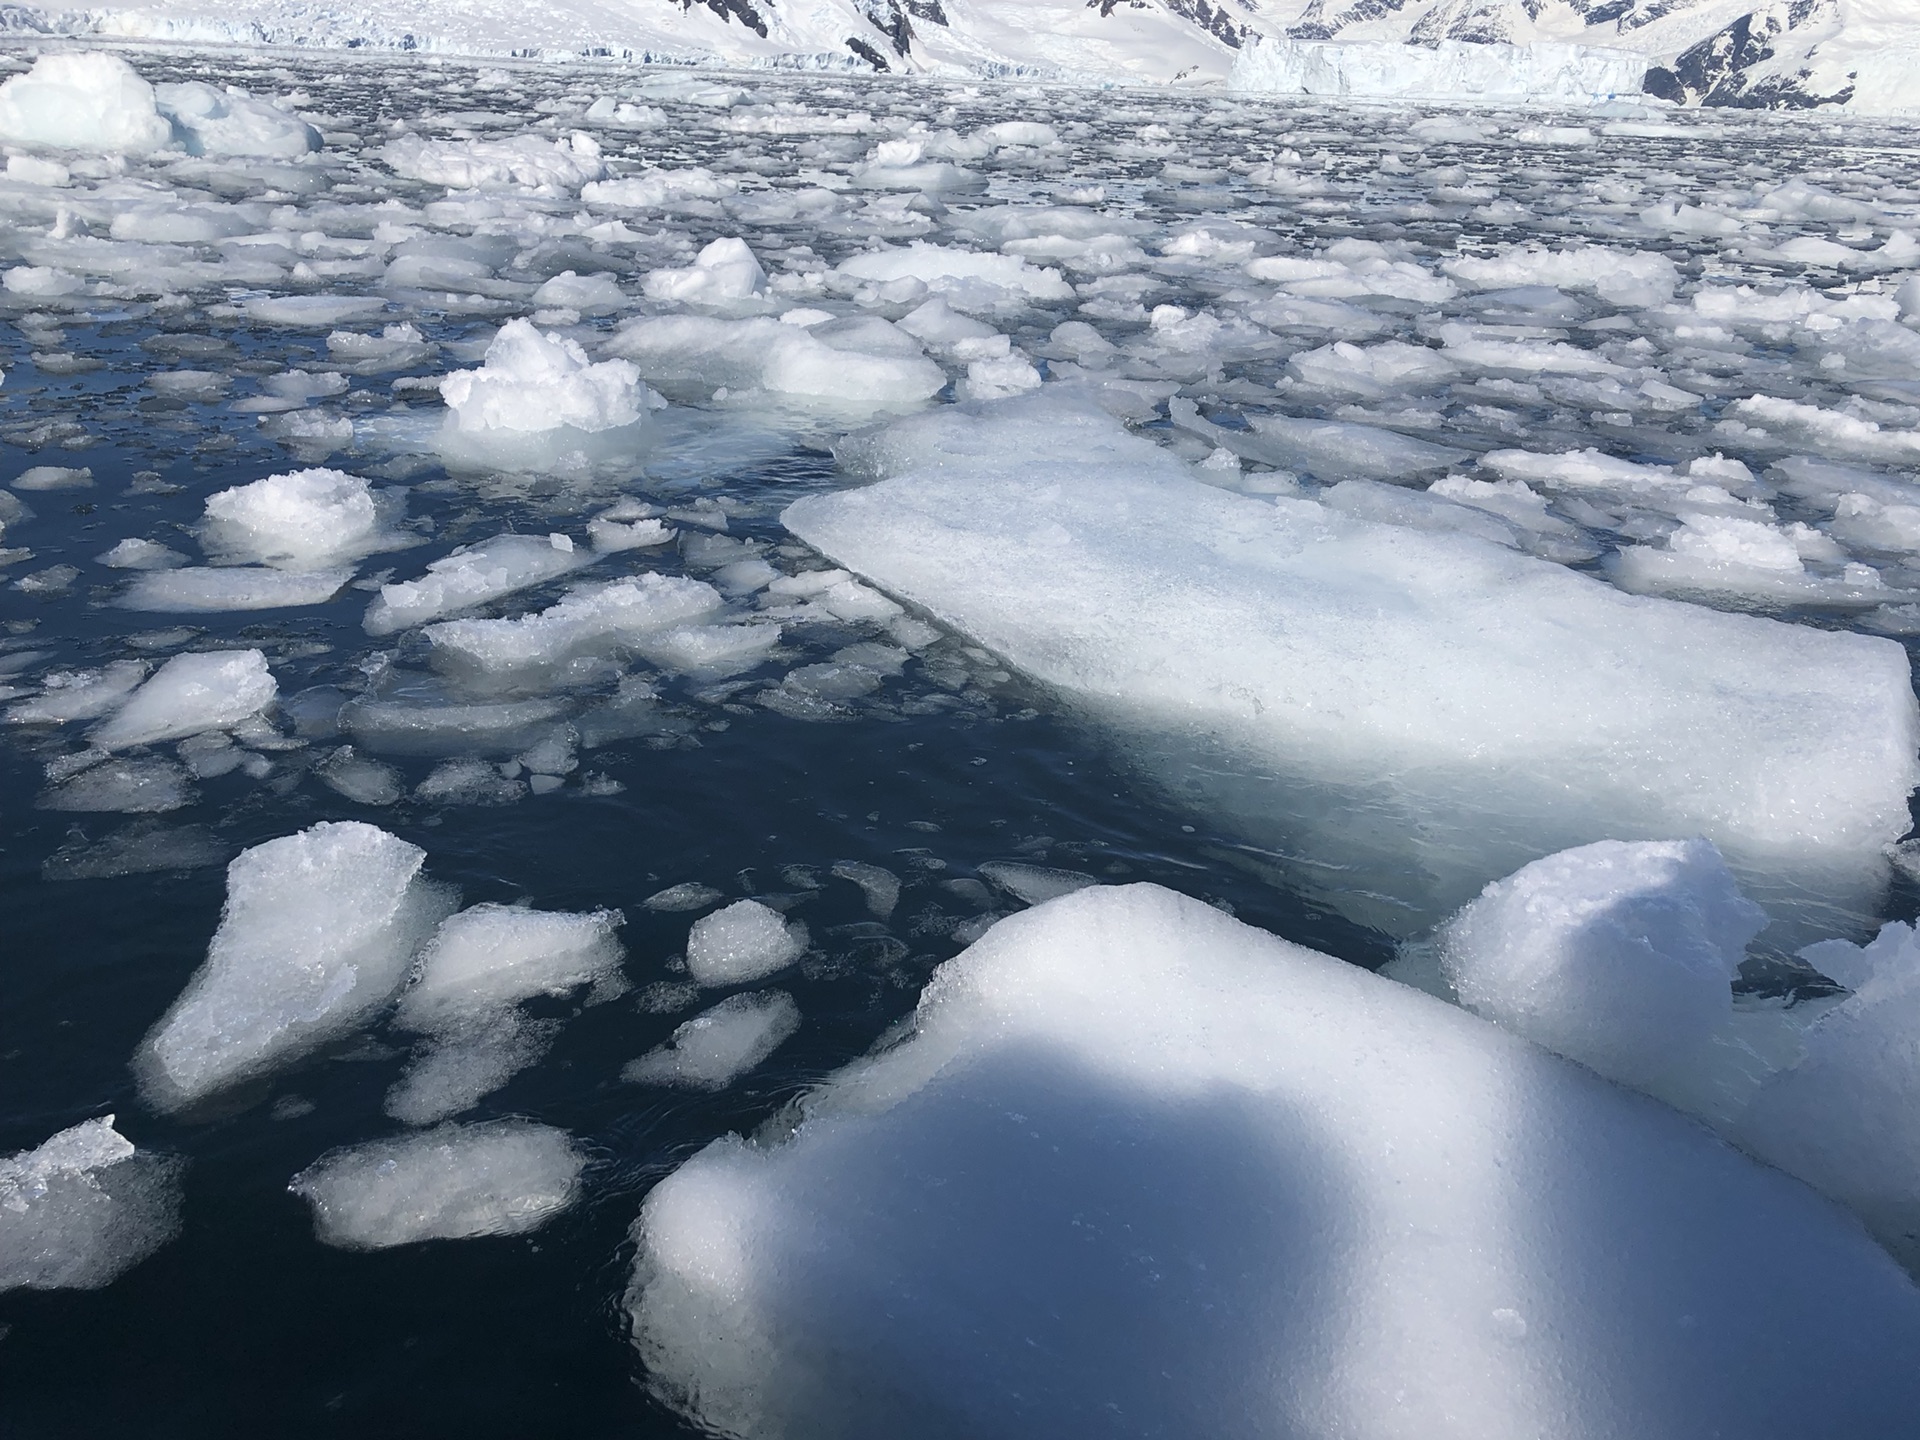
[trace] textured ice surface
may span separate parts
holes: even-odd
[[[615,338],[612,349],[634,362],[649,380],[672,387],[697,387],[704,391],[765,391],[774,396],[828,402],[860,414],[909,407],[936,394],[946,382],[943,374],[906,334],[880,320],[804,327],[760,317],[731,320],[709,316],[658,316],[626,322]]]
[[[1638,597],[1470,536],[1371,523],[1307,500],[1242,498],[1186,479],[1167,453],[1085,414],[1051,423],[1061,408],[1038,398],[939,421],[972,437],[920,468],[912,444],[872,443],[866,463],[896,477],[868,489],[799,500],[784,515],[789,529],[833,558],[954,626],[1199,784],[1190,759],[1202,747],[1256,777],[1208,796],[1220,809],[1306,846],[1319,863],[1369,866],[1369,886],[1428,916],[1467,899],[1500,867],[1587,840],[1704,832],[1741,868],[1791,883],[1819,870],[1871,874],[1880,848],[1907,829],[1906,795],[1915,780],[1916,709],[1905,655],[1893,645]],[[1105,426],[1099,464],[1077,454],[1081,432]],[[1413,928],[1390,907],[1369,917],[1389,927]]]
[[[1838,939],[1807,948],[1802,958],[1855,992],[1805,1032],[1805,1058],[1773,1077],[1754,1099],[1732,1134],[1743,1146],[1845,1203],[1860,1214],[1877,1237],[1910,1267],[1920,1267],[1920,1142],[1911,1119],[1920,1100],[1920,948],[1912,925],[1893,921],[1865,948]]]
[[[0,1289],[95,1289],[102,1288],[178,1234],[183,1161],[137,1149],[114,1129],[114,1116],[108,1115],[61,1131],[35,1149],[0,1158]]]
[[[599,585],[581,587],[548,609],[509,619],[447,621],[427,627],[425,634],[433,646],[436,665],[468,673],[509,677],[540,669],[553,670],[582,656],[631,649],[648,636],[710,616],[722,607],[722,597],[708,584],[690,579],[647,574]]]
[[[89,732],[89,741],[102,749],[115,750],[181,738],[238,724],[273,702],[278,687],[260,650],[191,652],[174,656],[139,687],[111,716]]]
[[[1870,1433],[1901,1425],[1920,1397],[1906,1354],[1920,1334],[1920,1293],[1847,1217],[1788,1178],[1751,1163],[1686,1120],[1435,1000],[1274,938],[1155,886],[1091,889],[1005,921],[931,982],[908,1040],[847,1070],[804,1103],[792,1137],[769,1149],[721,1139],[649,1193],[636,1232],[635,1339],[657,1391],[721,1434],[802,1436],[973,1433],[1533,1435]]]
[[[319,605],[331,600],[352,578],[352,569],[293,570],[251,565],[188,567],[157,571],[137,576],[119,598],[119,604],[128,609],[154,612],[184,614],[273,609]]]
[[[426,853],[369,824],[332,821],[247,849],[228,866],[226,905],[203,966],[144,1042],[136,1062],[147,1098],[161,1108],[176,1109],[286,1064],[358,1026],[385,1004],[404,981],[414,950],[445,908],[442,896],[418,877]]]
[[[324,1243],[350,1249],[372,1250],[429,1240],[520,1234],[535,1230],[569,1206],[577,1196],[585,1157],[563,1130],[519,1120],[503,1120],[465,1126],[451,1124],[394,1139],[369,1142],[328,1153],[294,1178],[288,1188],[311,1204],[317,1237]]]
[[[593,553],[577,546],[564,534],[545,536],[502,534],[429,563],[426,574],[417,580],[385,584],[365,615],[364,626],[370,635],[386,635],[468,609],[568,573],[593,562]]]
[[[1580,103],[1638,94],[1648,65],[1643,55],[1575,45],[1475,43],[1444,40],[1433,46],[1355,41],[1330,44],[1262,36],[1241,49],[1227,82],[1235,90],[1289,95],[1387,97],[1471,95],[1483,103],[1522,101]]]
[[[1730,984],[1750,942],[1767,921],[1763,912],[1744,897],[1710,842],[1599,842],[1547,856],[1492,884],[1445,927],[1439,940],[1444,971],[1466,1008],[1624,1084],[1650,1089],[1667,1071],[1688,1066],[1732,1016]]]
[[[755,900],[741,900],[700,918],[693,924],[688,940],[687,967],[694,980],[704,986],[749,984],[787,967],[801,956],[806,944],[804,928],[788,923],[778,912]]]
[[[451,463],[495,469],[545,468],[573,454],[633,453],[640,447],[647,412],[660,401],[639,379],[638,369],[627,360],[590,362],[577,340],[540,331],[524,318],[504,324],[488,347],[484,364],[478,369],[452,372],[439,386],[448,408],[439,446]]]
[[[81,151],[139,153],[167,147],[174,142],[173,128],[157,110],[153,87],[120,57],[97,51],[49,54],[37,58],[31,71],[0,84],[0,137],[12,143]]]
[[[515,1008],[523,1001],[542,995],[559,996],[591,985],[597,994],[617,993],[622,952],[612,933],[621,921],[620,912],[561,913],[483,903],[445,919],[422,952],[394,1018],[399,1027],[428,1037],[413,1062],[387,1098],[387,1112],[408,1124],[428,1124],[462,1112],[542,1056],[556,1027],[528,1019]]]
[[[734,995],[679,1026],[668,1042],[627,1065],[620,1074],[629,1082],[704,1090],[722,1090],[766,1059],[800,1027],[800,1009],[789,994],[778,990]]]
[[[364,479],[333,469],[308,469],[273,476],[211,495],[206,502],[201,537],[210,554],[229,562],[262,563],[293,571],[319,570],[401,543],[385,528],[396,507],[374,491]]]

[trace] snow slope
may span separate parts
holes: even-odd
[[[1288,93],[1372,95],[1441,94],[1471,100],[1567,103],[1640,88],[1635,61],[1645,66],[1645,89],[1669,101],[1789,109],[1833,102],[1876,114],[1920,107],[1920,11],[1907,0],[1277,0],[888,0],[561,0],[530,7],[499,0],[348,0],[333,6],[294,0],[133,0],[84,10],[0,5],[0,34],[89,34],[133,40],[379,49],[552,58],[591,56],[679,63],[925,73],[958,77],[1029,77],[1091,83],[1224,83],[1245,51],[1266,52],[1235,79],[1239,87]],[[1542,45],[1614,52],[1570,65],[1586,79],[1570,86],[1566,54]]]

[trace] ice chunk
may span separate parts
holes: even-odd
[[[832,868],[832,875],[851,881],[862,890],[870,914],[883,921],[890,917],[898,902],[901,888],[899,876],[881,867],[854,861],[837,861]]]
[[[440,384],[449,410],[441,438],[442,449],[459,462],[513,469],[539,466],[572,449],[631,451],[636,446],[648,411],[662,403],[640,380],[640,372],[630,361],[621,359],[590,363],[578,341],[540,331],[525,319],[510,321],[495,335],[480,369],[451,372]]]
[[[1806,1057],[1761,1088],[1734,1131],[1734,1139],[1758,1156],[1803,1179],[1860,1214],[1874,1234],[1911,1268],[1920,1268],[1920,1142],[1911,1119],[1920,1100],[1920,1056],[1914,1041],[1920,1030],[1920,939],[1911,925],[1895,921],[1865,948],[1834,940],[1807,948],[1801,957],[1855,992],[1818,1020],[1805,1035]]]
[[[271,476],[214,494],[206,500],[202,536],[210,554],[226,562],[258,562],[293,571],[312,571],[338,565],[401,543],[386,527],[398,506],[374,492],[365,480],[334,469],[308,469]]]
[[[180,738],[236,725],[272,703],[278,691],[262,651],[185,652],[171,658],[111,716],[89,733],[90,742],[102,749],[114,750]]]
[[[1534,285],[1593,292],[1611,304],[1633,307],[1657,306],[1671,300],[1680,278],[1676,264],[1664,255],[1587,244],[1557,251],[1532,244],[1507,248],[1498,255],[1461,257],[1444,263],[1446,274],[1476,290],[1497,290]]]
[[[783,631],[779,624],[751,622],[686,626],[637,639],[635,647],[646,659],[665,670],[716,679],[747,672],[765,662],[779,645]]]
[[[767,276],[745,241],[737,238],[720,238],[709,243],[698,253],[693,267],[655,270],[647,275],[642,283],[646,295],[652,300],[697,305],[724,305],[753,298],[765,291]]]
[[[1001,303],[1027,301],[1050,302],[1074,298],[1073,287],[1054,269],[1034,266],[1020,256],[968,250],[916,241],[907,246],[859,254],[843,262],[834,273],[853,281],[883,286],[905,280],[915,280],[960,309],[989,308]]]
[[[1670,1070],[1687,1064],[1731,1014],[1731,983],[1749,943],[1766,923],[1764,912],[1744,899],[1716,849],[1706,840],[1626,843],[1608,840],[1547,856],[1492,884],[1445,927],[1440,936],[1443,969],[1462,1002],[1474,1012],[1623,1084],[1647,1090]]]
[[[800,1027],[800,1010],[790,995],[778,990],[735,995],[677,1027],[668,1043],[627,1064],[620,1077],[627,1082],[719,1091],[764,1061]]]
[[[588,205],[635,209],[684,209],[688,202],[707,202],[728,198],[738,191],[738,183],[701,166],[673,170],[652,170],[633,176],[591,182],[582,188],[581,199]]]
[[[388,700],[367,698],[351,701],[339,710],[338,723],[369,748],[392,754],[463,755],[517,751],[536,741],[566,709],[565,701],[551,698],[485,703],[427,703],[406,697]],[[499,773],[482,764],[479,770],[492,774],[496,789]],[[425,797],[438,787],[431,780],[420,793]]]
[[[57,811],[144,814],[164,813],[184,807],[195,797],[187,772],[171,762],[155,758],[112,758],[79,772],[43,793],[37,801],[38,807]]]
[[[385,584],[367,612],[363,626],[370,635],[386,635],[449,615],[559,577],[591,563],[595,556],[582,548],[556,545],[551,537],[503,534],[430,562],[425,575],[414,581]]]
[[[331,1152],[294,1178],[288,1188],[312,1206],[317,1239],[347,1249],[372,1250],[429,1240],[520,1234],[538,1229],[574,1202],[587,1158],[564,1131],[517,1119],[463,1126],[451,1124],[393,1139],[375,1141]]]
[[[185,563],[185,557],[179,552],[161,543],[137,537],[129,537],[118,542],[107,551],[95,557],[96,562],[108,568],[141,571],[175,568]]]
[[[140,1150],[116,1132],[112,1114],[62,1130],[37,1148],[0,1159],[0,1292],[21,1287],[37,1289],[99,1289],[178,1235],[183,1161]]]
[[[51,881],[73,881],[162,872],[191,870],[224,863],[233,851],[205,828],[196,826],[168,827],[154,821],[136,821],[96,842],[88,842],[83,835],[76,836],[42,863],[42,878]]]
[[[722,893],[712,887],[695,882],[682,882],[657,892],[642,902],[646,909],[661,912],[681,912],[704,909],[723,897]]]
[[[623,919],[619,911],[604,910],[582,913],[549,912],[490,903],[472,907],[444,920],[418,959],[414,981],[403,995],[396,1018],[404,1027],[427,1033],[456,1028],[470,1019],[491,1014],[538,995],[559,995],[584,986],[609,984],[617,977],[623,953],[613,933]]]
[[[780,913],[755,900],[740,900],[694,922],[688,939],[687,966],[693,980],[704,986],[740,985],[755,982],[792,964],[806,950],[806,932],[802,926],[785,921]]]
[[[1193,1436],[1474,1436],[1730,1434],[1897,1433],[1920,1401],[1909,1356],[1920,1341],[1920,1293],[1847,1217],[1800,1185],[1743,1157],[1689,1121],[1433,999],[1245,926],[1192,899],[1140,885],[1090,889],[1003,921],[928,986],[906,1041],[848,1068],[799,1106],[790,1135],[777,1143],[718,1140],[650,1191],[635,1229],[634,1339],[656,1393],[717,1434],[1062,1436],[1095,1431]]]
[[[0,87],[0,139],[16,144],[101,153],[143,154],[174,145],[174,127],[157,110],[154,88],[119,56],[98,51],[49,53],[38,56],[31,71],[13,76]]]
[[[68,723],[78,720],[92,719],[115,707],[146,678],[147,664],[138,660],[115,661],[97,670],[51,672],[43,678],[41,694],[12,704],[5,713],[6,722],[16,724]]]
[[[1288,374],[1305,387],[1365,398],[1383,398],[1407,391],[1421,390],[1450,379],[1458,372],[1454,363],[1438,349],[1392,340],[1365,347],[1342,341],[1294,356],[1287,363]]]
[[[166,613],[208,613],[301,607],[328,603],[352,578],[351,568],[304,571],[249,565],[175,568],[138,575],[117,600],[126,609]]]
[[[395,1016],[399,1027],[429,1036],[428,1043],[387,1098],[387,1112],[408,1124],[428,1124],[464,1111],[542,1055],[556,1026],[528,1020],[514,1008],[534,996],[563,994],[590,985],[603,994],[618,989],[622,951],[612,934],[623,918],[615,911],[568,914],[485,903],[447,918],[423,951]]]
[[[315,127],[270,102],[201,82],[166,83],[154,88],[158,109],[174,123],[189,154],[291,159],[322,149],[323,137]]]
[[[426,852],[375,827],[357,822],[323,822],[298,833],[249,848],[228,865],[226,906],[205,963],[143,1043],[135,1064],[148,1100],[163,1110],[179,1109],[239,1082],[284,1066],[368,1020],[400,987],[417,944],[446,911],[442,895],[418,875]]]
[[[903,354],[892,344],[876,353],[862,344],[873,340],[873,331],[859,331],[837,344],[831,330],[824,333],[762,317],[734,320],[703,316],[662,316],[629,321],[618,330],[610,349],[637,363],[641,374],[658,383],[752,391],[824,401],[861,413],[913,405],[938,393],[947,382],[941,368],[918,352]]]
[[[1627,595],[1586,576],[1467,536],[1380,525],[1301,499],[1253,500],[1188,480],[1165,450],[1082,414],[1049,437],[1035,422],[1060,408],[1013,401],[1005,417],[940,415],[952,438],[930,464],[869,488],[798,500],[783,517],[795,535],[1049,685],[1070,709],[1095,716],[1145,770],[1283,854],[1313,854],[1336,904],[1367,907],[1372,923],[1403,932],[1446,913],[1525,861],[1586,841],[1705,833],[1752,882],[1820,890],[1814,869],[1863,900],[1879,879],[1879,849],[1905,832],[1920,726],[1904,653],[1894,644]],[[903,423],[917,450],[880,437],[865,448],[883,473],[928,454],[927,421]]]
[[[606,174],[598,142],[582,131],[563,139],[524,135],[492,140],[475,139],[437,141],[409,133],[386,143],[378,153],[380,158],[399,176],[457,189],[505,187],[568,193]]]
[[[400,775],[393,767],[355,752],[353,746],[343,746],[315,768],[315,772],[328,787],[344,797],[362,804],[381,806],[395,804],[403,793]]]
[[[1681,526],[1668,536],[1664,549],[1641,545],[1623,547],[1610,558],[1609,571],[1623,588],[1640,592],[1700,595],[1728,594],[1776,604],[1873,606],[1893,597],[1875,570],[1863,564],[1845,564],[1837,577],[1824,577],[1807,572],[1802,551],[1837,548],[1806,525],[1783,528],[1739,515],[1683,513]]]
[[[91,469],[87,467],[70,467],[39,465],[25,470],[11,482],[11,489],[26,492],[59,491],[90,488],[94,484]]]
[[[518,672],[555,669],[580,656],[616,651],[635,645],[643,637],[707,617],[722,607],[721,597],[709,584],[684,578],[645,574],[594,586],[581,587],[545,611],[509,619],[455,620],[429,626],[425,633],[434,648],[435,662],[443,668],[484,675],[511,676]]]

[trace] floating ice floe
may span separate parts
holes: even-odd
[[[385,143],[378,155],[397,175],[458,190],[500,187],[569,193],[605,176],[605,166],[598,141],[584,132],[575,132],[564,139],[525,135],[499,139],[433,140],[417,135],[404,135]]]
[[[235,566],[174,568],[138,575],[116,601],[127,609],[166,613],[203,613],[290,608],[326,604],[352,579],[352,568],[305,571],[287,570],[266,566],[242,565]]]
[[[5,722],[12,724],[55,724],[94,719],[119,705],[147,677],[147,663],[136,660],[121,660],[93,670],[52,672],[42,677],[40,694],[14,702],[5,712]]]
[[[546,610],[509,619],[452,620],[429,626],[425,633],[434,648],[435,666],[469,678],[513,682],[544,675],[558,677],[572,662],[641,649],[650,638],[715,615],[725,603],[711,585],[690,579],[647,574],[578,589]]]
[[[755,900],[741,900],[696,920],[690,932],[686,956],[688,970],[695,982],[704,986],[746,985],[775,973],[798,960],[806,950],[807,932],[803,925],[785,920],[779,912]]]
[[[1868,897],[1885,876],[1880,850],[1905,831],[1920,727],[1905,654],[1895,645],[1637,596],[1471,536],[1377,524],[1302,498],[1263,502],[1194,483],[1171,455],[1100,416],[1070,412],[1047,395],[937,417],[952,438],[937,465],[920,465],[927,425],[905,421],[900,445],[878,436],[855,457],[883,484],[795,502],[783,517],[793,533],[894,595],[910,600],[1052,688],[1070,709],[1096,718],[1151,775],[1235,823],[1266,850],[1315,857],[1299,878],[1390,931],[1416,930],[1528,859],[1589,840],[1704,833],[1761,886]]]
[[[1033,265],[1020,256],[915,242],[907,246],[877,250],[851,257],[839,265],[833,274],[844,280],[876,288],[891,299],[891,287],[903,287],[901,299],[934,293],[961,310],[987,310],[1036,302],[1055,302],[1074,298],[1073,287],[1054,269]]]
[[[288,1187],[312,1206],[316,1236],[324,1243],[348,1249],[373,1250],[430,1240],[523,1234],[541,1227],[575,1201],[587,1158],[564,1131],[525,1121],[505,1120],[469,1125],[448,1124],[422,1132],[333,1151],[295,1177]]]
[[[319,1046],[358,1027],[388,1002],[406,978],[415,949],[450,907],[445,895],[418,874],[426,853],[373,826],[357,822],[323,822],[304,831],[249,848],[228,865],[226,906],[203,966],[143,1043],[135,1062],[145,1096],[160,1109],[176,1110],[295,1061]]]
[[[1803,1030],[1804,1053],[1767,1081],[1732,1128],[1732,1138],[1756,1155],[1803,1179],[1860,1214],[1874,1234],[1911,1269],[1920,1269],[1920,1145],[1911,1120],[1920,1099],[1920,1064],[1913,1040],[1920,1027],[1920,945],[1912,925],[1893,921],[1865,948],[1837,939],[1806,948],[1800,958],[1854,992]]]
[[[490,344],[481,368],[450,373],[439,385],[449,411],[437,443],[448,462],[467,467],[537,470],[564,462],[576,455],[594,458],[636,455],[643,446],[647,412],[665,403],[640,381],[639,369],[625,358],[592,363],[576,340],[538,330],[528,320],[518,319],[503,325]]]
[[[0,1158],[0,1292],[15,1289],[100,1289],[173,1239],[179,1231],[183,1161],[137,1148],[116,1131],[112,1114],[64,1129],[35,1149]]]
[[[549,537],[503,534],[461,549],[428,564],[427,573],[417,580],[384,584],[362,622],[369,635],[386,635],[453,614],[572,572],[594,562],[596,553],[575,545],[569,537],[557,532]]]
[[[274,702],[278,688],[263,654],[258,650],[188,652],[172,657],[103,722],[88,733],[89,742],[102,750],[115,750],[183,738],[236,725]]]
[[[1152,886],[1095,887],[1007,920],[933,978],[904,1041],[847,1069],[800,1105],[791,1135],[774,1145],[718,1140],[650,1192],[635,1229],[634,1338],[655,1392],[703,1425],[727,1434],[1073,1433],[1098,1414],[1126,1416],[1128,1430],[1186,1434],[1538,1435],[1887,1433],[1920,1404],[1908,1353],[1920,1339],[1920,1293],[1847,1216],[1788,1177],[1755,1164],[1685,1119],[1457,1010]]]
[[[394,1021],[401,1028],[427,1036],[427,1044],[387,1096],[387,1113],[411,1125],[429,1124],[464,1111],[543,1055],[554,1027],[530,1020],[517,1010],[521,1002],[542,995],[557,996],[592,985],[602,995],[617,992],[622,951],[612,934],[623,918],[614,910],[573,915],[483,903],[445,919],[420,954],[412,983],[402,996]]]
[[[290,571],[313,571],[411,543],[411,537],[396,535],[391,527],[405,502],[403,492],[375,492],[364,479],[333,469],[309,469],[276,475],[218,492],[206,499],[201,534],[209,554],[226,563],[259,563]]]
[[[783,990],[735,995],[677,1027],[668,1042],[625,1066],[620,1075],[627,1082],[714,1091],[723,1089],[764,1061],[799,1029],[801,1017],[797,1003]]]
[[[197,81],[152,86],[119,56],[96,51],[51,53],[38,56],[32,70],[0,84],[0,139],[20,144],[94,153],[140,155],[177,148],[193,155],[295,157],[321,149],[321,135],[312,126],[271,103]]]
[[[730,237],[713,240],[701,249],[691,267],[655,269],[643,279],[643,289],[648,298],[659,302],[722,307],[753,299],[766,291],[767,276],[745,241]]]
[[[718,391],[761,392],[784,399],[818,403],[856,416],[913,407],[940,392],[947,378],[908,333],[874,316],[802,326],[763,317],[732,319],[703,316],[662,316],[634,319],[622,325],[611,342],[611,351],[632,361],[649,381],[666,386],[696,388],[709,396]]]
[[[1438,942],[1444,974],[1467,1009],[1631,1087],[1652,1089],[1667,1072],[1699,1064],[1699,1053],[1733,1014],[1730,985],[1749,943],[1766,923],[1765,913],[1742,897],[1732,876],[1710,842],[1600,842],[1544,857],[1492,885],[1444,926]]]
[[[650,170],[637,175],[592,181],[581,188],[581,200],[588,205],[627,209],[683,209],[691,202],[696,204],[729,198],[739,190],[738,183],[701,166],[674,170]]]

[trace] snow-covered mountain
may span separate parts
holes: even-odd
[[[1629,52],[1647,60],[1646,91],[1682,103],[1780,108],[1836,103],[1873,113],[1920,107],[1920,0],[535,0],[129,0],[83,11],[0,4],[0,33],[90,34],[132,39],[553,56],[593,55],[672,62],[1056,79],[1110,83],[1222,83],[1249,45],[1567,44]]]

